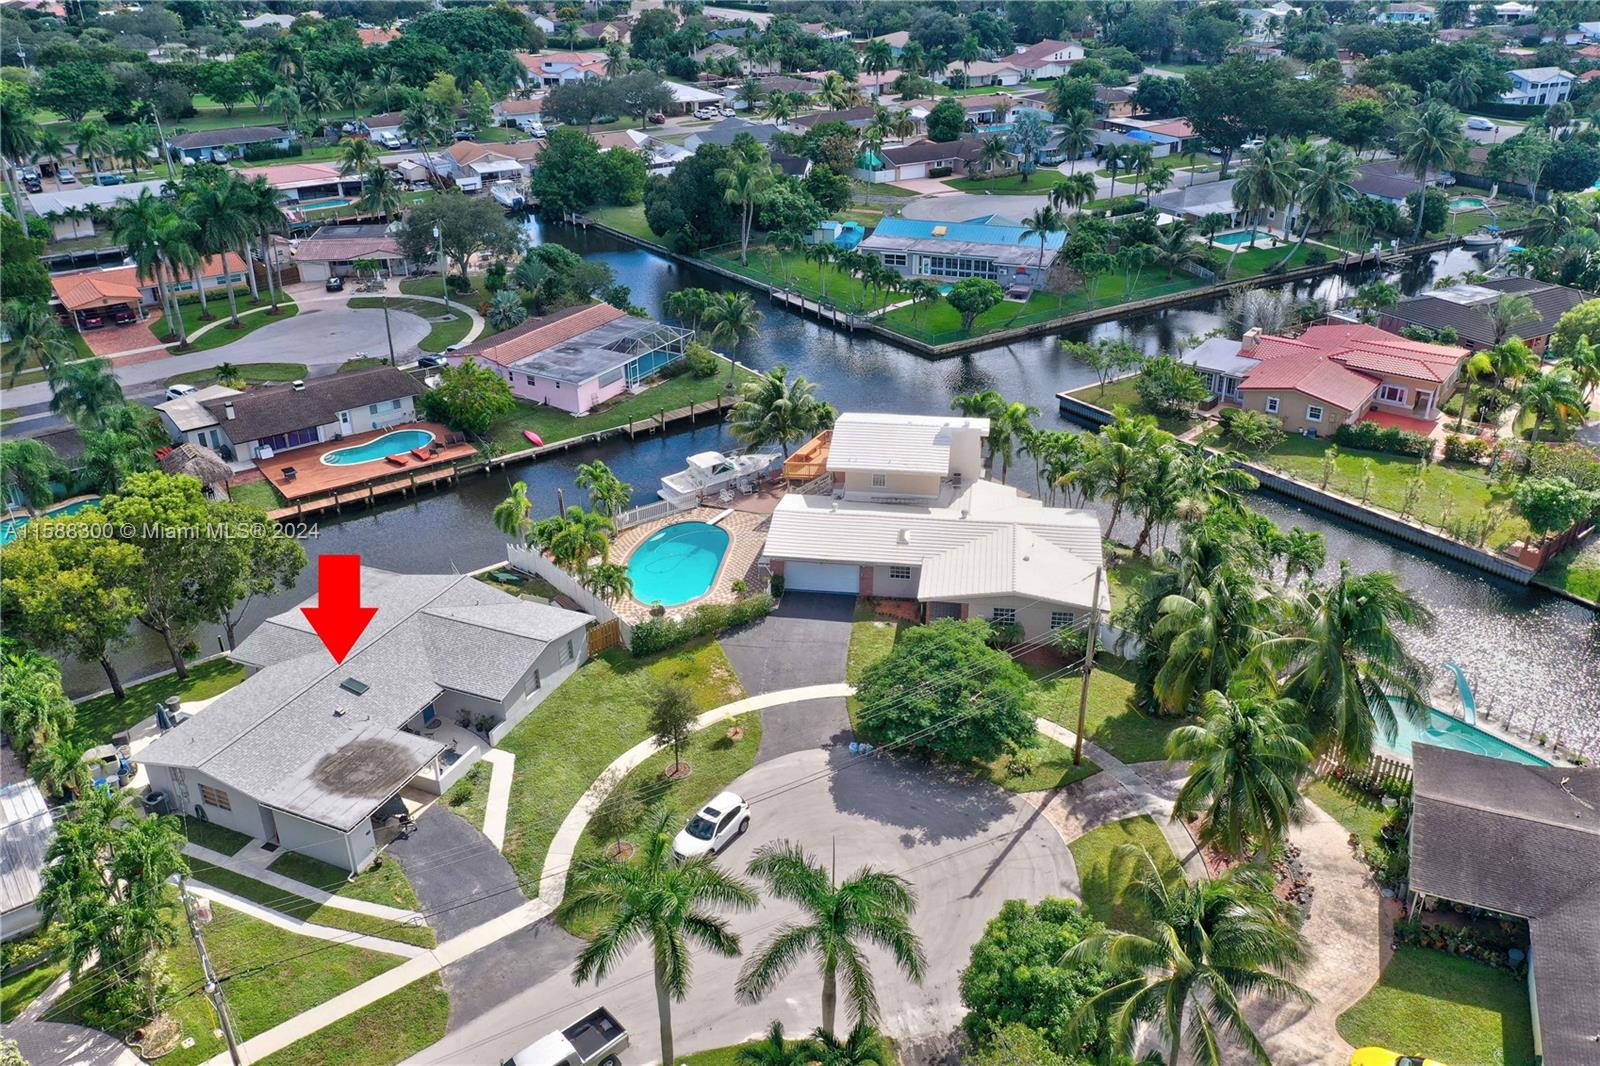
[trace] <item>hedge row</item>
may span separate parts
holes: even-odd
[[[752,622],[764,617],[775,608],[776,602],[771,595],[757,594],[730,604],[704,604],[695,608],[681,619],[663,618],[639,623],[632,628],[631,650],[635,656],[646,656],[670,649],[698,637],[718,634],[727,629]]]
[[[1358,422],[1339,426],[1334,436],[1334,441],[1343,447],[1421,457],[1431,454],[1433,444],[1428,436],[1370,422]]]

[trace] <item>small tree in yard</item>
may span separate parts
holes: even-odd
[[[619,768],[606,771],[595,784],[605,793],[591,815],[589,825],[591,831],[608,845],[606,853],[615,858],[626,858],[633,849],[622,839],[639,825],[646,811],[646,806],[637,791],[623,787],[625,775]]]
[[[1025,672],[1008,655],[988,645],[990,627],[984,622],[948,619],[908,630],[891,654],[869,666],[859,689],[863,721],[870,723],[870,733],[885,743],[903,742],[906,749],[960,761],[991,761],[1007,751],[1031,742],[1036,732],[1029,706],[1030,682]]]
[[[1146,407],[1158,415],[1176,415],[1187,414],[1209,394],[1203,378],[1191,367],[1179,362],[1169,355],[1161,355],[1145,363],[1135,383],[1135,387]]]
[[[680,682],[669,682],[657,689],[652,698],[648,725],[655,743],[672,746],[674,755],[673,765],[665,775],[671,780],[687,775],[689,768],[681,761],[681,745],[689,738],[699,714],[692,692]]]
[[[1064,353],[1083,363],[1095,372],[1099,385],[1099,395],[1103,395],[1106,386],[1112,377],[1136,369],[1143,361],[1145,355],[1126,341],[1103,339],[1093,343],[1069,341],[1062,338],[1059,345]]]
[[[1569,478],[1558,476],[1545,478],[1525,478],[1517,485],[1513,495],[1513,501],[1518,514],[1526,520],[1535,535],[1547,535],[1562,532],[1600,508],[1600,493],[1582,490]]]
[[[509,384],[492,370],[479,364],[469,357],[458,366],[446,367],[441,372],[439,385],[421,395],[419,407],[427,417],[440,421],[459,431],[481,438],[486,435],[495,422],[509,414],[515,409],[516,403]]]
[[[963,332],[970,333],[977,317],[1000,303],[1004,298],[1004,293],[998,284],[988,279],[972,277],[958,281],[946,296],[947,301],[961,315],[961,328]]]

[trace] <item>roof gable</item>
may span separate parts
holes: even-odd
[[[459,357],[475,357],[505,368],[624,316],[624,312],[608,304],[601,303],[565,309],[527,321],[515,328],[470,346],[454,354]]]

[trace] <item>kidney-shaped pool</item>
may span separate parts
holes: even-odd
[[[729,534],[725,529],[702,522],[674,523],[654,532],[636,547],[626,563],[634,599],[646,604],[659,603],[664,606],[680,605],[703,595],[711,588],[730,540]]]
[[[434,434],[425,430],[403,430],[385,434],[362,444],[334,450],[322,456],[321,462],[327,465],[353,465],[380,460],[391,454],[401,454],[426,445],[434,439]]]

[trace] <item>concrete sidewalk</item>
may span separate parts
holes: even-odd
[[[193,875],[189,882],[190,889],[194,894],[221,904],[278,928],[299,935],[347,945],[412,959],[428,950],[418,946],[304,921],[199,880],[199,875]]]
[[[482,832],[498,850],[503,851],[510,795],[515,761],[515,756],[510,752],[496,747],[487,752],[482,759],[492,767]]]
[[[238,874],[260,881],[273,887],[318,904],[386,920],[415,922],[422,916],[416,911],[396,908],[359,899],[336,895],[297,880],[272,872],[266,866],[221,853],[191,842],[185,846],[185,854]],[[284,853],[268,854],[269,859]],[[241,851],[253,850],[249,846]]]

